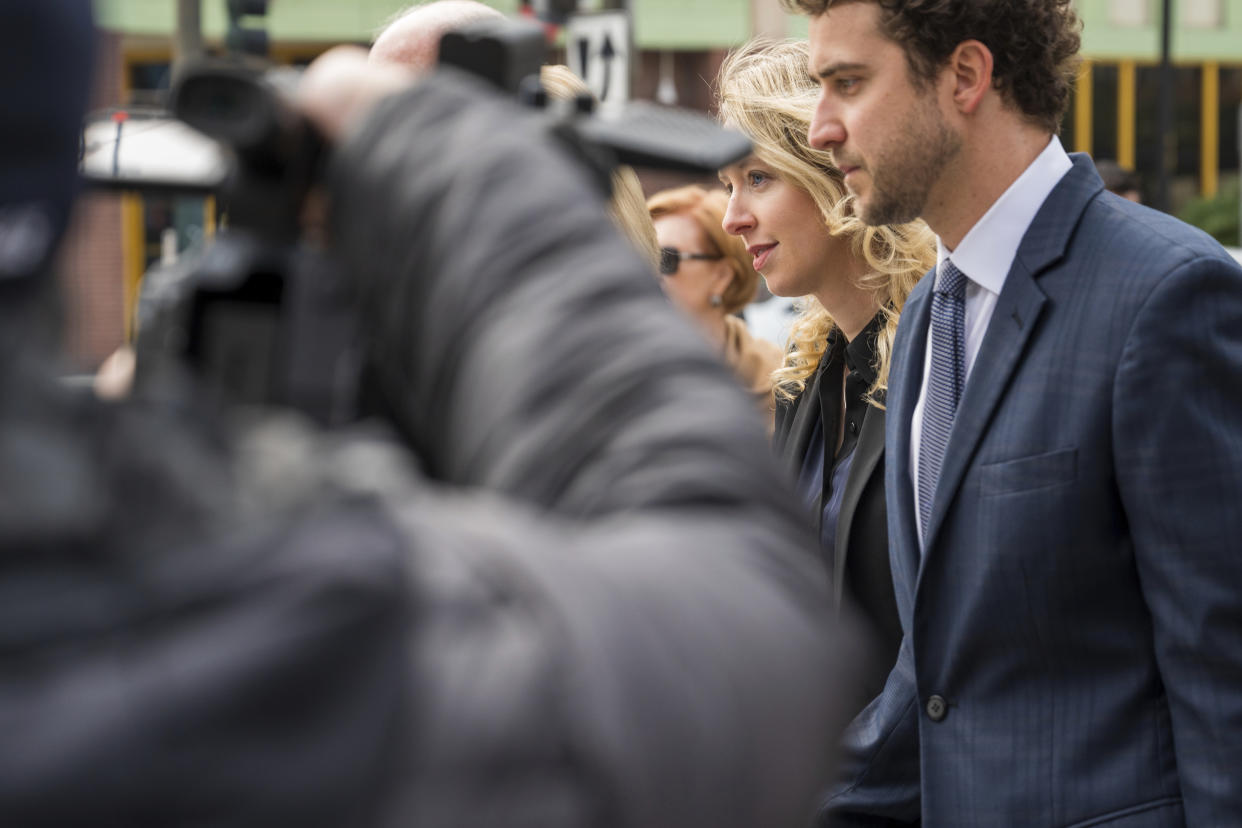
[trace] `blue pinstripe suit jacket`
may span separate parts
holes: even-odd
[[[837,824],[879,824],[884,817],[949,827],[1242,825],[1242,271],[1211,238],[1173,219],[1106,193],[1088,157],[1074,155],[1072,168],[1049,196],[1020,244],[959,407],[935,500],[924,557],[918,550],[910,468],[910,422],[922,375],[932,279],[925,276],[906,305],[895,347],[888,401],[886,486],[893,576],[904,636],[901,655],[883,693],[850,726],[842,777],[824,807]],[[939,717],[933,695],[947,704]]]

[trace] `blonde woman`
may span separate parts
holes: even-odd
[[[934,238],[924,224],[868,228],[855,217],[840,174],[827,152],[812,149],[805,139],[819,87],[807,72],[809,47],[804,41],[758,41],[745,45],[726,59],[717,82],[721,119],[751,137],[755,150],[750,157],[721,171],[721,180],[730,196],[724,229],[740,238],[773,295],[802,297],[803,310],[793,324],[783,366],[774,375],[776,400],[775,445],[798,474],[798,490],[819,521],[821,544],[839,596],[848,592],[872,622],[880,649],[874,670],[865,680],[868,699],[878,693],[895,658],[901,637],[889,567],[884,486],[884,398],[897,319],[909,291],[935,261]]]
[[[782,353],[775,345],[752,336],[736,313],[754,299],[759,278],[741,241],[721,228],[729,198],[720,190],[709,191],[699,186],[686,186],[654,194],[646,203],[660,244],[661,259],[659,269],[664,290],[676,306],[696,322],[743,384],[754,396],[771,424],[773,411],[772,374],[781,365]]]

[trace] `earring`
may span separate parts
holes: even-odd
[[[712,307],[720,307],[722,304],[722,299],[721,295],[717,294],[711,294],[709,302]]]

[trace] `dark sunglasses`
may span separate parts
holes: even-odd
[[[710,254],[684,252],[672,247],[661,247],[660,252],[659,271],[661,275],[669,276],[673,275],[678,271],[681,261],[689,259],[702,260],[718,260],[724,257],[718,254],[714,255]]]

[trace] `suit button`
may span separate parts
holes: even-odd
[[[944,698],[938,695],[932,695],[926,703],[925,710],[929,719],[934,722],[940,722],[947,716],[948,705]]]
[[[858,429],[856,423],[853,421],[849,421],[849,430],[852,435],[857,434]]]

